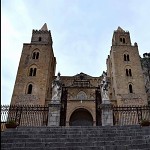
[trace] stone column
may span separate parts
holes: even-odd
[[[107,79],[107,73],[103,71],[103,79],[101,83],[101,92],[102,102],[101,106],[102,114],[102,126],[113,126],[113,118],[112,103],[111,105],[110,100],[108,94],[108,83],[109,83]]]
[[[105,100],[101,105],[102,113],[102,126],[113,126],[113,117],[112,104],[111,105],[109,100]]]
[[[59,126],[60,124],[60,118],[61,102],[62,88],[62,84],[60,78],[60,73],[58,73],[57,76],[57,78],[53,81],[52,86],[52,98],[50,103],[49,106],[48,122],[48,126]]]
[[[56,103],[50,103],[49,106],[48,123],[48,126],[59,126],[60,124],[60,115],[61,103],[60,105],[59,101]]]

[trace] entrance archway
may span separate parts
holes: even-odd
[[[93,119],[91,113],[87,110],[83,108],[78,108],[80,109],[75,110],[72,114],[70,118],[69,125],[72,126],[93,126]]]

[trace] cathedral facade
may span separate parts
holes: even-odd
[[[51,103],[53,94],[52,90],[52,83],[56,78],[55,74],[56,64],[56,56],[55,58],[52,45],[53,43],[51,33],[48,29],[46,24],[39,30],[33,30],[32,32],[31,43],[24,43],[21,56],[11,101],[11,105],[47,105]],[[138,47],[137,43],[131,44],[130,33],[119,27],[114,31],[112,39],[112,44],[110,52],[106,61],[107,66],[107,70],[108,96],[110,101],[112,105],[117,106],[133,106],[131,105],[139,106],[148,105],[149,89],[149,82],[150,78],[149,75],[150,71],[145,76],[141,63],[141,59],[139,55]],[[101,120],[100,104],[102,103],[101,86],[103,76],[93,77],[85,73],[81,72],[73,76],[60,76],[61,86],[61,96],[60,100],[61,102],[61,116],[62,120],[65,120],[65,125],[72,125],[79,120],[88,120],[83,122],[87,124],[93,123],[94,126],[100,124]]]

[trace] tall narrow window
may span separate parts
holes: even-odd
[[[129,93],[133,93],[132,85],[130,83],[129,86]]]
[[[130,61],[129,56],[129,54],[124,54],[124,61]]]
[[[30,85],[29,83],[28,88],[27,94],[32,94],[32,87],[33,87],[31,83]]]
[[[30,67],[29,76],[36,76],[36,72],[37,68],[31,68]]]
[[[128,60],[126,59],[126,55],[124,53],[124,61]]]
[[[36,57],[37,60],[39,57],[39,52],[37,52]]]
[[[126,69],[126,76],[132,76],[132,74],[131,69]]]
[[[39,41],[41,41],[41,37],[39,37]]]
[[[126,76],[129,76],[129,73],[127,68],[126,71]]]
[[[32,76],[33,72],[33,68],[30,68],[29,76]]]
[[[32,56],[32,59],[38,59],[39,57],[39,52],[34,52]]]
[[[129,76],[132,76],[132,73],[130,68],[129,71]]]
[[[35,69],[34,67],[33,76],[36,76],[36,68]]]
[[[32,59],[35,59],[36,53],[35,51],[32,56]]]
[[[120,42],[122,42],[122,38],[120,38]]]
[[[123,38],[123,43],[125,43],[125,38]]]
[[[127,57],[127,61],[130,61],[129,56],[128,54]]]

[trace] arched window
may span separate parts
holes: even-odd
[[[126,69],[126,76],[132,76],[132,74],[131,69]]]
[[[129,76],[128,69],[126,69],[126,76]]]
[[[122,38],[120,38],[120,42],[122,42]]]
[[[28,87],[27,94],[32,94],[32,88],[33,88],[32,84],[29,84]]]
[[[32,59],[38,59],[39,57],[39,52],[33,52]]]
[[[127,53],[127,61],[130,61],[129,56]]]
[[[32,76],[33,72],[33,68],[30,68],[29,76]]]
[[[39,52],[37,52],[36,57],[37,60],[39,57]]]
[[[124,55],[124,61],[126,61],[127,60],[126,55],[125,53]]]
[[[120,36],[120,42],[121,44],[125,44],[126,40],[124,36]]]
[[[85,92],[81,91],[77,94],[77,99],[80,100],[86,100],[87,98],[87,96]]]
[[[124,54],[124,61],[130,61],[129,56],[129,54]]]
[[[132,76],[132,73],[130,68],[129,71],[129,76]]]
[[[36,53],[35,51],[32,56],[32,59],[35,59]]]
[[[129,93],[133,93],[132,85],[130,83],[129,86]]]
[[[34,67],[33,76],[36,76],[36,68],[35,69]]]
[[[39,41],[41,41],[41,37],[39,37]]]
[[[125,38],[123,38],[123,43],[125,43]]]
[[[37,68],[31,68],[30,67],[29,76],[36,76],[36,72]]]

